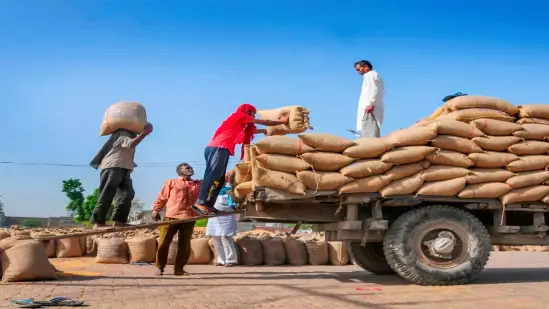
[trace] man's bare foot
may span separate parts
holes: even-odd
[[[236,264],[228,263],[224,265],[226,266],[224,267],[232,267]]]
[[[174,275],[177,276],[186,276],[190,275],[190,274],[183,270],[174,270]]]
[[[157,270],[155,272],[155,276],[162,276],[164,273],[164,269],[162,268],[157,268]]]
[[[100,224],[96,223],[93,226],[93,230],[97,230],[106,229],[110,228],[110,227],[104,224]]]

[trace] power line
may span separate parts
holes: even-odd
[[[31,162],[4,161],[0,161],[0,165],[8,165],[31,166],[39,166],[62,167],[69,167],[88,168],[91,166],[88,164],[73,164],[53,163]],[[191,164],[191,162],[193,166],[202,166],[206,165],[203,160],[197,161],[199,160],[190,160],[186,161],[182,161],[174,162],[154,162],[142,163],[138,164],[138,167],[153,168],[168,167],[172,167],[177,165],[183,162]],[[234,160],[233,161],[229,161],[229,163],[237,163],[240,161]]]

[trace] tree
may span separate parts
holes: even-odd
[[[21,227],[26,228],[30,228],[43,227],[43,222],[39,220],[33,219],[26,219],[21,222]]]
[[[99,189],[97,187],[93,192],[93,193],[87,196],[86,197],[83,207],[83,211],[85,215],[85,220],[83,221],[86,221],[90,219],[98,199],[98,193]]]
[[[66,206],[66,210],[70,212],[71,216],[76,221],[86,221],[86,215],[83,207],[84,205],[84,196],[83,192],[85,191],[80,180],[75,178],[71,178],[63,181],[63,186],[62,190],[70,200],[69,204]]]
[[[145,203],[144,203],[139,199],[134,199],[131,204],[130,212],[130,216],[128,217],[132,218],[131,221],[136,220],[139,214],[143,213],[143,210]]]
[[[4,204],[1,194],[0,197],[0,216],[1,216],[5,215],[4,210]]]

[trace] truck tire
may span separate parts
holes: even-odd
[[[383,243],[379,242],[366,243],[366,245],[361,247],[360,242],[350,242],[348,246],[349,255],[354,262],[359,266],[365,270],[371,273],[378,275],[392,275],[396,273],[389,265],[383,251]]]
[[[383,247],[388,263],[395,272],[406,280],[416,284],[437,286],[464,284],[476,279],[484,268],[489,258],[491,247],[491,238],[485,226],[471,213],[455,207],[437,205],[415,209],[403,214],[392,223],[384,239]]]

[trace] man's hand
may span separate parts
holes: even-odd
[[[152,133],[153,129],[153,125],[151,123],[147,123],[149,124],[145,125],[144,129],[143,134],[148,135],[151,133]]]
[[[230,181],[230,179],[234,172],[234,170],[231,170],[227,172],[225,176],[225,183],[229,183]]]
[[[282,116],[278,119],[284,124],[287,124],[289,121],[289,117],[286,115]]]
[[[158,221],[160,221],[161,217],[160,218],[160,213],[157,211],[153,210],[151,214],[153,219],[153,220]]]
[[[369,114],[373,112],[374,110],[374,106],[367,106],[365,109],[365,114]]]

